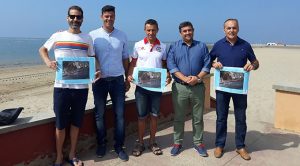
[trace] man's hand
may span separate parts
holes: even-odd
[[[92,82],[94,83],[100,79],[101,77],[101,71],[96,71],[95,74],[95,80]]]
[[[167,76],[166,81],[166,85],[170,84],[172,80],[171,76]]]
[[[257,60],[254,61],[250,63],[252,64],[248,63],[244,66],[244,70],[248,71],[248,72],[252,70],[255,70],[259,68],[259,61]]]
[[[50,68],[54,70],[58,69],[57,68],[57,62],[56,61],[52,61],[50,60],[46,62],[46,65]]]
[[[130,87],[130,82],[127,80],[125,80],[125,92],[129,91]]]
[[[134,80],[132,76],[133,75],[128,75],[127,80],[129,82],[133,82]]]
[[[255,69],[255,68],[252,64],[248,63],[244,66],[244,70],[248,71],[248,72]]]
[[[198,82],[198,78],[195,76],[189,76],[190,79],[189,80],[187,83],[192,86],[196,85]]]
[[[217,69],[219,69],[223,68],[223,66],[220,62],[213,62],[212,64],[212,68],[213,67]]]
[[[182,80],[183,82],[188,83],[190,81],[191,77],[188,77],[184,76],[184,80]]]

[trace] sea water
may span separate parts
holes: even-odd
[[[39,48],[46,42],[47,38],[14,38],[0,37],[0,68],[6,67],[34,65],[43,64],[43,62],[39,54]],[[128,46],[129,48],[129,52],[131,55],[133,48],[135,42],[129,42]],[[51,59],[54,59],[54,54],[52,49],[49,53]]]
[[[35,38],[0,38],[0,67],[13,66],[23,65],[27,65],[42,64],[42,61],[39,55],[38,50],[46,40],[47,39]]]
[[[7,67],[16,66],[23,66],[34,65],[43,64],[43,62],[39,54],[39,48],[46,42],[47,38],[18,38],[4,37],[0,37],[0,68]],[[132,54],[135,41],[129,41],[128,44],[129,54],[131,55]],[[54,59],[54,54],[52,49],[49,53],[51,59]],[[167,45],[167,49],[169,48],[170,42],[163,42]],[[211,49],[212,45],[208,45],[209,49]]]

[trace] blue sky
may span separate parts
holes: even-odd
[[[187,20],[193,23],[195,30],[195,39],[210,43],[213,43],[224,36],[223,29],[223,22],[228,18],[235,18],[239,19],[240,25],[240,31],[239,36],[252,43],[279,42],[289,44],[300,44],[300,25],[299,16],[300,0],[251,0],[247,1],[241,0],[155,0],[148,1],[138,0],[53,0],[46,1],[42,0],[7,0],[1,1],[0,10],[0,14],[1,26],[0,37],[20,37],[47,38],[56,31],[69,28],[66,21],[67,10],[70,5],[78,5],[82,7],[84,11],[84,22],[82,28],[82,32],[88,32],[101,26],[100,12],[103,5],[110,4],[116,6],[116,18],[115,27],[122,30],[127,34],[130,41],[134,41],[139,40],[144,37],[143,25],[146,19],[152,18],[158,21],[160,30],[158,36],[161,41],[172,41],[180,39],[178,28],[179,23]]]

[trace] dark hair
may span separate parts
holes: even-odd
[[[230,19],[225,20],[224,25],[224,29],[225,27],[225,23],[229,21],[236,21],[238,27],[239,27],[239,23],[237,19],[233,18],[228,18]]]
[[[102,14],[105,12],[111,12],[111,11],[115,13],[115,7],[110,5],[106,5],[102,7]]]
[[[194,30],[192,23],[188,21],[183,21],[185,22],[180,23],[179,28],[179,32],[181,32],[181,30],[184,26],[185,27],[189,26]]]
[[[146,24],[155,25],[156,25],[156,26],[158,30],[158,24],[156,20],[153,19],[149,19],[145,21],[144,27],[146,27]]]
[[[68,12],[68,17],[69,15],[70,10],[76,10],[81,12],[81,13],[83,17],[83,9],[82,11],[81,7],[74,5],[76,6],[73,6],[69,7]]]

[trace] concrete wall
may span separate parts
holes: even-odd
[[[296,86],[279,85],[275,85],[274,84],[273,89],[275,89],[275,120],[274,124],[275,128],[277,128],[291,131],[300,132],[300,120],[299,116],[300,110],[300,88]]]

